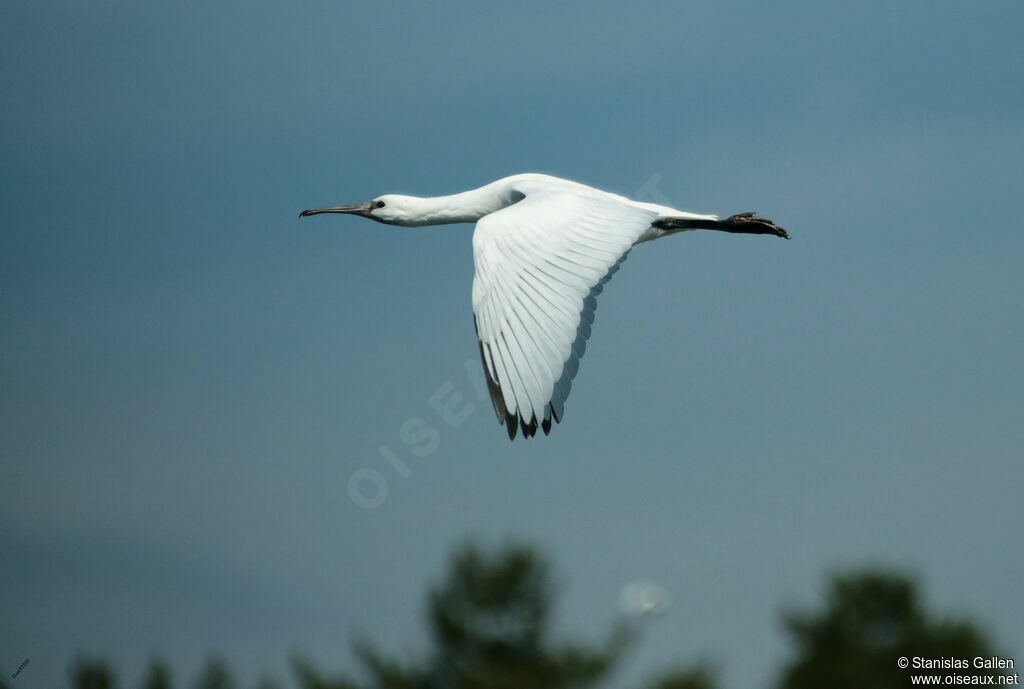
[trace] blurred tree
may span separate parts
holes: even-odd
[[[715,674],[711,667],[702,663],[689,667],[682,667],[659,676],[647,684],[648,689],[716,689]]]
[[[263,676],[256,685],[256,689],[282,689],[282,685],[275,679],[267,676]]]
[[[159,659],[153,659],[150,663],[145,677],[142,684],[142,689],[171,689],[172,681],[172,677],[170,669],[168,665]]]
[[[930,671],[898,668],[899,657],[958,658],[990,657],[995,654],[984,634],[968,621],[937,619],[922,609],[915,582],[904,576],[886,571],[863,571],[836,576],[831,580],[823,610],[791,612],[783,616],[785,627],[796,646],[796,657],[784,666],[776,685],[780,689],[865,689],[905,688],[910,684],[909,674],[968,675],[990,675],[993,671],[967,669]]]
[[[195,689],[235,689],[235,683],[225,662],[220,658],[216,656],[211,656],[207,660],[195,684]]]
[[[76,689],[116,689],[116,680],[113,672],[106,661],[80,658],[72,663],[69,674],[72,686]]]
[[[596,647],[551,641],[550,633],[553,593],[548,568],[541,556],[529,546],[513,545],[491,554],[469,544],[455,553],[444,581],[429,593],[427,614],[432,650],[423,662],[403,664],[385,657],[369,644],[357,644],[356,651],[368,680],[365,685],[346,679],[326,679],[305,660],[292,661],[302,689],[545,689],[586,689],[605,679],[634,640],[634,633],[623,623],[613,627],[604,643]],[[665,677],[658,689],[706,689],[711,686],[709,677],[696,670]]]
[[[357,685],[346,680],[338,678],[329,678],[320,673],[310,660],[297,657],[293,657],[291,661],[292,669],[298,684],[303,689],[358,689]]]
[[[547,563],[534,549],[518,544],[490,553],[470,544],[456,551],[440,584],[430,589],[426,607],[430,648],[423,658],[403,663],[387,657],[369,643],[357,643],[354,649],[364,671],[362,680],[325,676],[309,661],[293,657],[292,668],[299,689],[583,689],[611,685],[613,670],[637,639],[637,628],[620,621],[611,627],[604,642],[592,646],[551,639],[554,594]],[[896,664],[900,657],[971,659],[996,655],[984,634],[969,621],[936,617],[923,609],[914,580],[886,571],[868,570],[832,576],[822,608],[785,613],[782,621],[795,646],[795,656],[783,666],[775,684],[776,689],[892,689],[910,686],[909,674],[955,675],[961,678],[998,674],[992,671],[971,668],[901,669]],[[715,672],[701,663],[672,670],[643,685],[648,689],[716,689]],[[117,689],[114,674],[105,662],[78,658],[69,669],[72,689]],[[194,685],[195,689],[235,689],[236,685],[223,659],[210,656]],[[172,689],[172,676],[165,663],[153,660],[141,689]],[[277,689],[281,685],[264,677],[256,689]]]
[[[481,689],[523,687],[589,687],[607,673],[626,648],[631,636],[623,626],[616,627],[602,648],[588,648],[575,644],[553,645],[548,637],[553,595],[547,565],[535,551],[525,546],[513,546],[491,557],[473,547],[466,547],[454,557],[447,579],[430,594],[428,614],[432,634],[436,647],[431,675],[442,685]]]

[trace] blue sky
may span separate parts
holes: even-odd
[[[726,687],[765,686],[787,648],[777,622],[778,607],[817,601],[827,571],[881,562],[919,574],[934,608],[981,619],[1010,656],[1024,648],[1024,601],[1019,594],[1022,466],[1021,263],[1024,247],[1019,195],[1024,180],[1022,6],[1018,3],[562,3],[152,3],[13,0],[0,7],[0,424],[0,662],[8,674],[31,656],[16,688],[61,689],[67,661],[78,651],[108,655],[136,681],[149,654],[158,650],[188,679],[210,649],[219,649],[249,682],[265,672],[284,677],[287,652],[300,648],[329,668],[343,668],[349,635],[362,633],[401,653],[421,650],[420,595],[464,537],[531,539],[551,551],[562,587],[561,632],[589,638],[613,619],[620,587],[636,577],[662,582],[676,599],[672,612],[653,625],[625,673],[632,679],[673,660],[707,656],[721,662]],[[602,295],[592,340],[561,424],[549,438],[510,445],[463,366],[477,357],[470,310],[471,227],[401,230],[345,218],[296,219],[302,208],[367,199],[380,193],[447,194],[525,170],[558,174],[626,194],[650,186],[676,206],[699,212],[760,211],[789,229],[794,241],[697,233],[638,248]],[[375,510],[355,505],[347,481],[362,469],[380,472],[389,493]],[[428,401],[445,383],[476,407],[457,429],[445,425]],[[437,451],[418,458],[401,441],[402,424],[417,416],[440,433]],[[384,444],[410,469],[404,478],[377,451]]]

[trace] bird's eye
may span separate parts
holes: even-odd
[[[386,205],[384,201],[377,201],[375,204],[375,208],[382,208]]]

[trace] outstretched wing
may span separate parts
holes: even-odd
[[[658,213],[608,197],[559,190],[532,192],[522,200],[478,221],[473,237],[475,272],[472,296],[475,321],[488,388],[500,423],[505,424],[512,440],[519,426],[525,438],[535,435],[538,425],[548,434],[553,420],[559,423],[593,323],[596,296]]]

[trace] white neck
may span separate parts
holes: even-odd
[[[519,198],[507,185],[493,183],[480,188],[445,196],[423,198],[417,197],[403,197],[403,217],[392,220],[393,224],[409,227],[461,223],[474,223],[487,215],[510,205]]]

